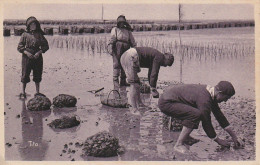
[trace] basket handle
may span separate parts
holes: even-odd
[[[121,98],[120,93],[119,94],[118,90],[111,90],[108,95],[107,100],[108,100],[110,95],[112,91],[116,91],[118,93],[119,97],[120,98]]]

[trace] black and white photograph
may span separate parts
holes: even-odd
[[[257,62],[257,23],[260,1],[254,0],[241,3],[216,2],[190,3],[183,1],[96,1],[47,1],[43,3],[15,1],[2,1],[2,63],[1,67],[2,93],[1,97],[3,132],[2,138],[1,159],[10,163],[17,161],[104,161],[127,161],[134,162],[147,161],[152,162],[165,161],[243,161],[257,164],[257,115],[256,104]]]

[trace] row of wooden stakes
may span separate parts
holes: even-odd
[[[255,26],[255,22],[220,22],[218,23],[200,23],[180,24],[182,25],[174,24],[163,25],[161,24],[136,24],[132,25],[133,32],[134,31],[158,31],[181,30],[201,29],[218,28],[238,27],[242,27]],[[92,26],[94,27],[86,26],[67,26],[49,27],[45,27],[44,30],[45,34],[48,35],[58,34],[62,35],[75,34],[94,33],[92,34],[99,33],[110,33],[112,29],[114,26],[110,25],[112,26]],[[20,36],[25,30],[25,28],[18,28],[14,27],[13,30],[13,34],[16,36]],[[4,36],[10,36],[12,32],[11,33],[11,28],[4,28],[3,33]]]

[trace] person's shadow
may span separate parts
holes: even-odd
[[[19,147],[19,151],[23,160],[27,160],[38,161],[44,160],[45,155],[48,148],[48,142],[42,139],[43,137],[43,118],[48,116],[51,114],[51,110],[35,112],[27,110],[25,100],[22,100],[22,111],[21,115],[22,121],[22,142]]]

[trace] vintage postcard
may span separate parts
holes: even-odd
[[[42,2],[24,1],[1,1],[1,42],[2,46],[1,53],[1,128],[2,128],[0,161],[4,164],[29,163],[35,164],[39,161],[54,161],[60,163],[67,161],[102,163],[139,163],[143,162],[172,164],[176,161],[194,163],[219,162],[228,163],[232,161],[242,164],[259,164],[258,152],[259,144],[257,133],[257,100],[259,93],[259,79],[256,75],[259,71],[259,0],[230,2],[226,1],[124,1],[47,1]]]

